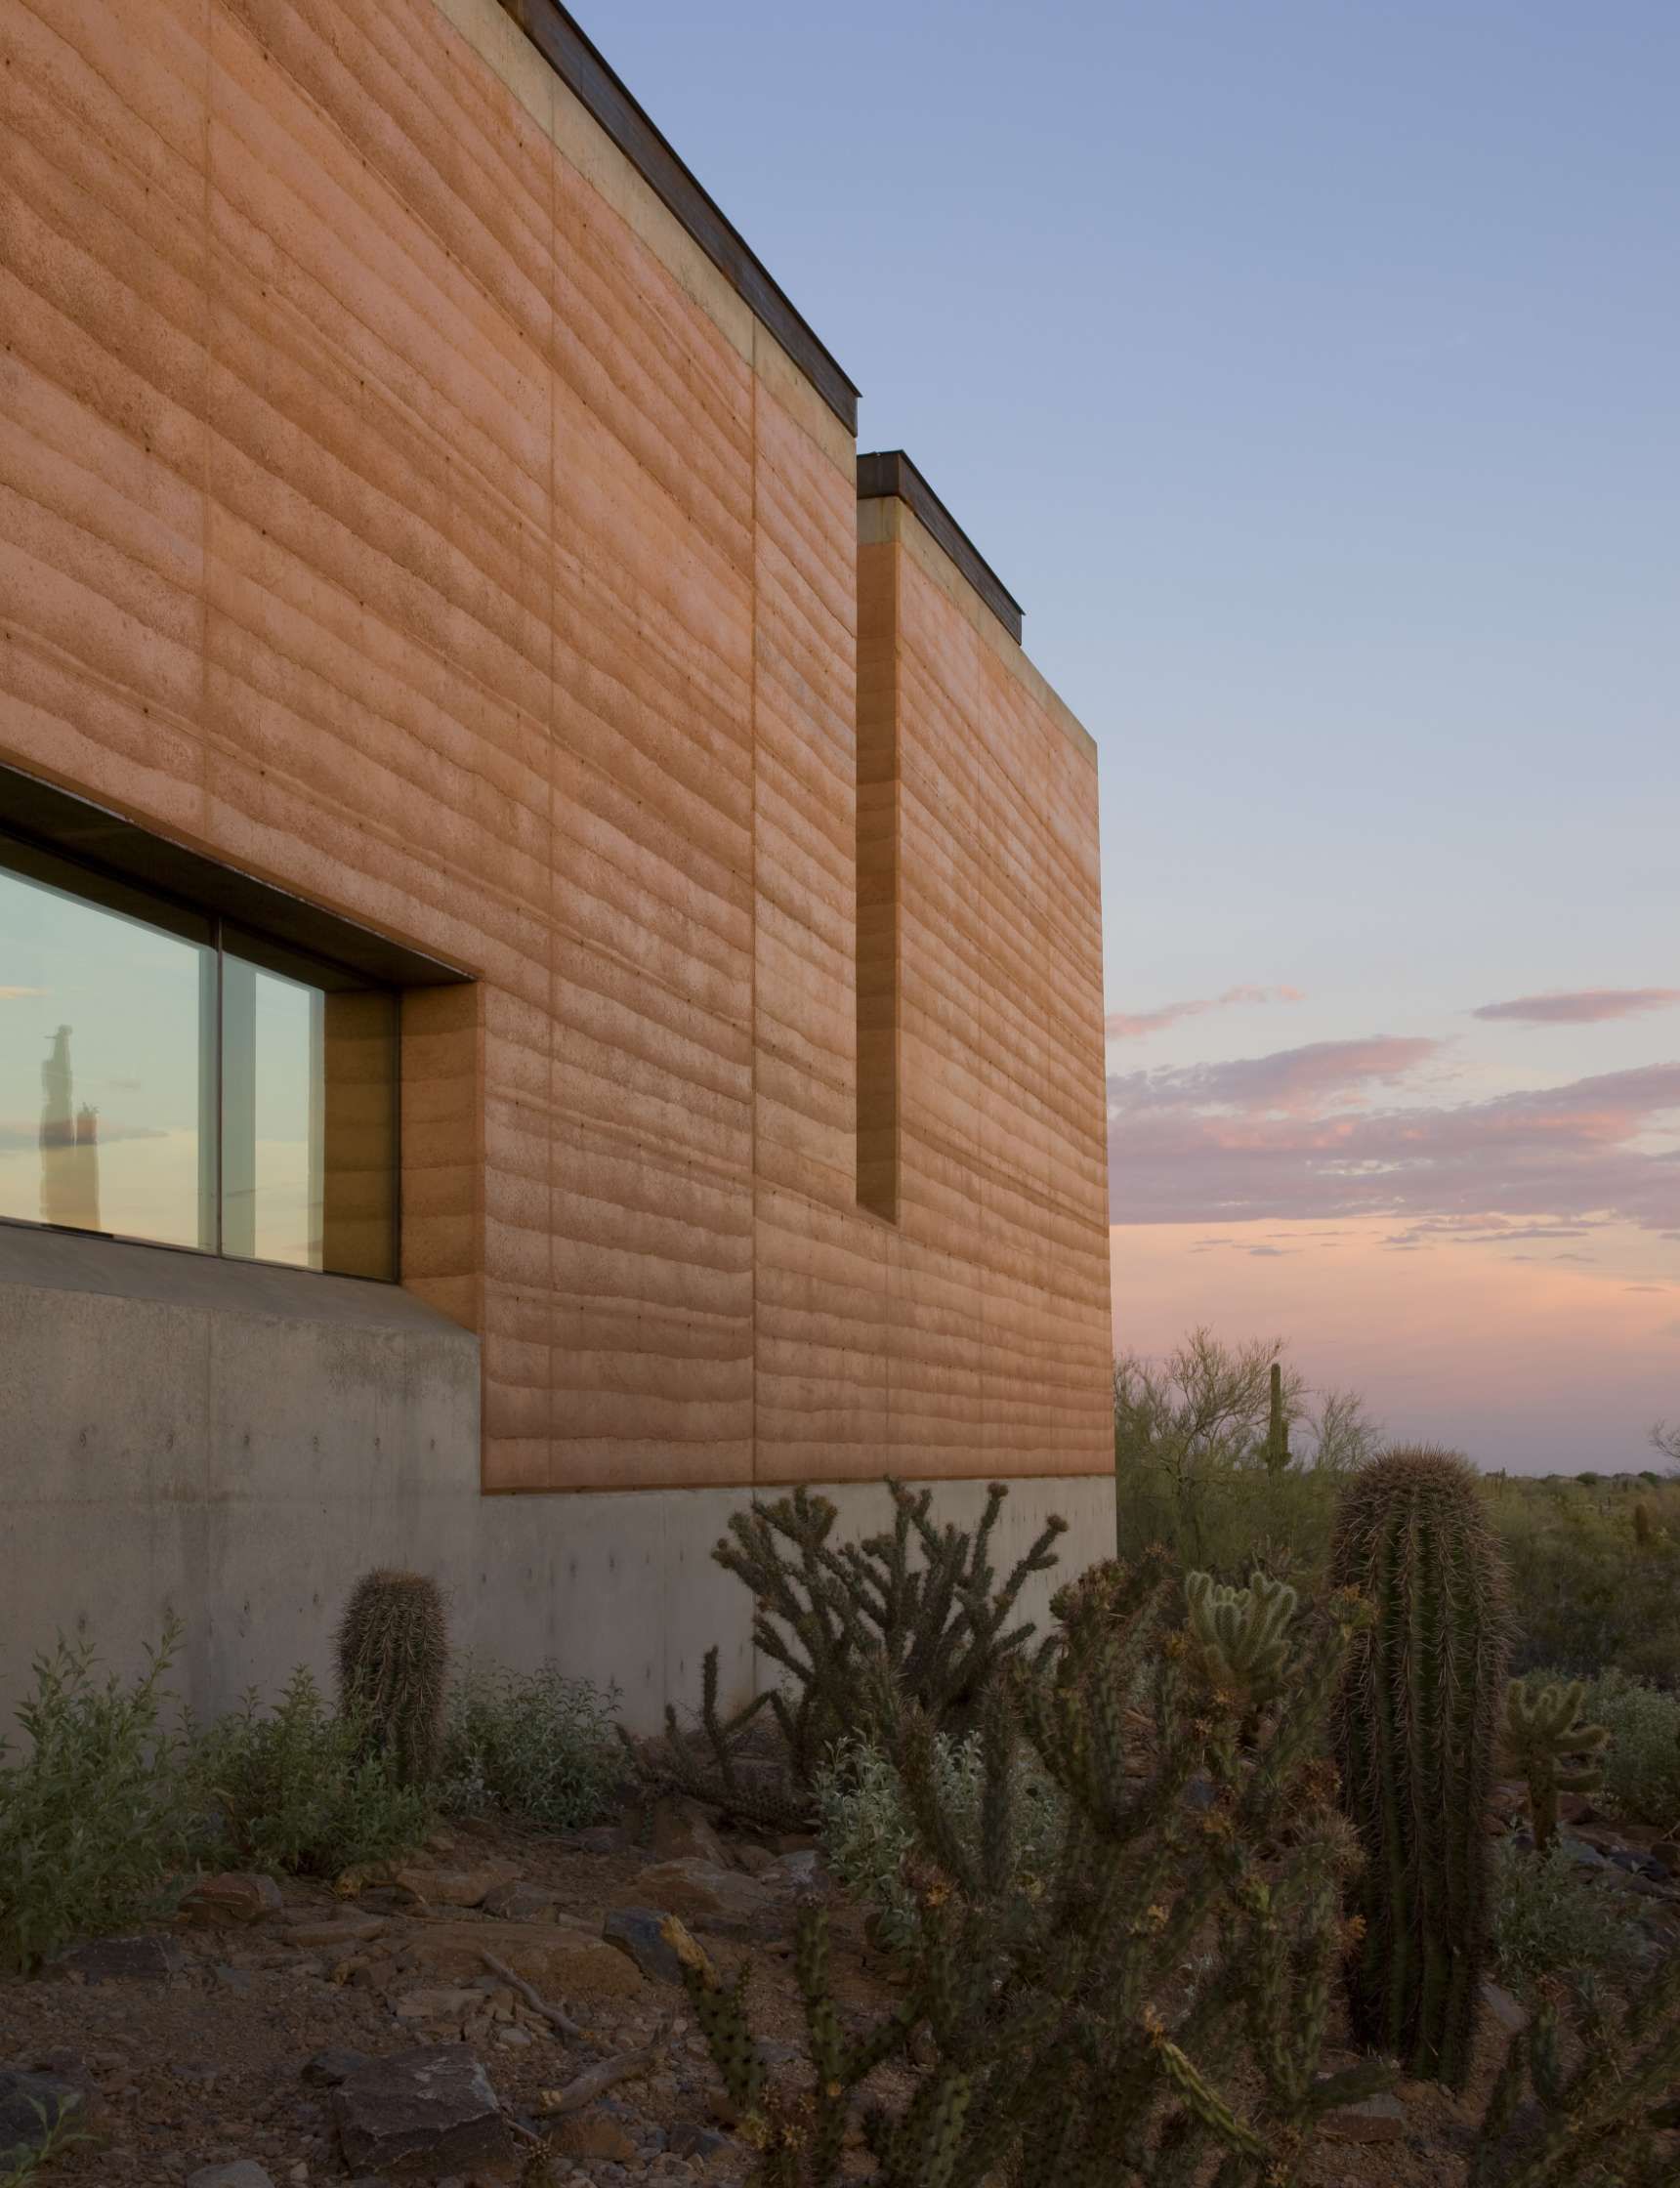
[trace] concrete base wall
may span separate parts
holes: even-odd
[[[671,1702],[696,1704],[704,1649],[723,1647],[726,1689],[744,1694],[754,1679],[747,1594],[708,1554],[747,1489],[485,1496],[480,1493],[479,1340],[400,1289],[0,1225],[0,1506],[6,1581],[0,1588],[0,1730],[28,1683],[30,1660],[60,1632],[90,1635],[110,1668],[133,1669],[172,1610],[187,1625],[174,1687],[199,1715],[225,1710],[252,1684],[271,1691],[301,1662],[328,1679],[331,1630],[350,1584],[368,1566],[389,1562],[435,1573],[450,1593],[455,1645],[526,1667],[551,1657],[566,1670],[619,1687],[626,1721],[648,1730]],[[1016,1482],[999,1530],[997,1564],[1006,1568],[1051,1510],[1068,1517],[1061,1575],[1113,1550],[1113,1483],[1094,1477]],[[880,1525],[889,1506],[878,1484],[833,1487],[848,1536]],[[942,1514],[967,1519],[985,1499],[983,1482],[948,1482],[935,1492]]]

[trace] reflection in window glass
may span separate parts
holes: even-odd
[[[136,893],[112,887],[99,904],[58,885],[72,871],[52,859],[8,850],[0,866],[0,1215],[189,1246],[214,1246],[213,1149],[209,1130],[212,1084],[204,1067],[212,1049],[216,959],[207,922],[181,918],[175,931],[134,914]]]
[[[340,969],[166,904],[28,846],[0,837],[0,1215],[349,1275],[395,1278],[397,1000]]]
[[[386,992],[366,989],[310,960],[231,930],[225,939],[223,1000],[223,1251],[232,1254],[360,1276],[392,1277],[395,1163],[395,999]]]

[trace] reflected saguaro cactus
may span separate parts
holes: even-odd
[[[50,1054],[41,1067],[43,1096],[39,1139],[41,1154],[40,1208],[43,1222],[87,1230],[100,1230],[99,1159],[96,1110],[86,1103],[72,1113],[73,1073],[70,1050],[72,1027],[62,1024],[52,1037]]]

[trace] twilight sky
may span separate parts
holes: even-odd
[[[674,0],[575,1],[587,26],[863,390],[861,445],[906,447],[1027,609],[1027,645],[1102,747],[1116,1331],[1149,1350],[1200,1320],[1234,1335],[1285,1332],[1312,1378],[1360,1384],[1396,1434],[1434,1436],[1519,1469],[1639,1466],[1649,1420],[1680,1413],[1680,11],[1668,0],[1269,0],[855,1],[843,14],[750,0],[696,11]]]

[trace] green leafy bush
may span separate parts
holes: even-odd
[[[1337,1490],[1345,1474],[1374,1453],[1379,1435],[1355,1393],[1328,1392],[1316,1411],[1300,1372],[1279,1364],[1281,1339],[1228,1344],[1199,1327],[1161,1360],[1127,1352],[1116,1359],[1113,1377],[1117,1542],[1122,1557],[1158,1542],[1183,1569],[1203,1568],[1217,1580],[1241,1586],[1258,1565],[1274,1577],[1310,1579],[1325,1566]],[[1304,1438],[1305,1453],[1281,1464],[1293,1427]],[[1273,1368],[1280,1367],[1274,1400]]]
[[[1610,1666],[1659,1686],[1680,1688],[1680,1492],[1644,1489],[1639,1495],[1601,1483],[1596,1491],[1566,1482],[1538,1483],[1490,1480],[1491,1516],[1500,1535],[1512,1579],[1512,1599],[1517,1612],[1513,1667],[1518,1673],[1548,1666],[1568,1677],[1591,1677]],[[1646,1512],[1643,1535],[1636,1531],[1635,1509]]]
[[[1623,1979],[1640,1966],[1649,1952],[1648,1941],[1611,1886],[1573,1859],[1566,1844],[1557,1841],[1543,1855],[1527,1851],[1512,1838],[1498,1840],[1492,1855],[1492,1940],[1495,1967],[1501,1981],[1513,1990],[1532,1992],[1542,1979],[1554,1975],[1594,1975]]]
[[[917,1934],[916,1890],[905,1861],[913,1862],[919,1843],[902,1777],[888,1756],[872,1743],[858,1741],[846,1745],[818,1779],[819,1828],[831,1868],[846,1889],[874,1910],[872,1933],[889,1950],[900,1949]],[[1052,1872],[1067,1824],[1066,1807],[1054,1785],[1024,1751],[1013,1757],[1010,1800],[1020,1828],[1011,1848],[1016,1889],[1031,1892]],[[978,1731],[957,1742],[943,1734],[933,1735],[928,1762],[937,1797],[964,1837],[979,1838],[987,1781],[986,1756]]]
[[[171,1624],[142,1676],[126,1686],[115,1677],[97,1680],[92,1644],[61,1642],[34,1662],[34,1691],[17,1712],[30,1746],[14,1764],[0,1743],[0,1966],[25,1973],[47,1954],[78,1938],[127,1926],[168,1906],[171,1881],[191,1864],[199,1808],[180,1738],[163,1727],[167,1672],[178,1645],[180,1628]]]
[[[615,1694],[564,1675],[550,1662],[527,1674],[467,1661],[459,1667],[448,1694],[444,1727],[441,1800],[454,1815],[498,1811],[552,1831],[573,1829],[597,1820],[609,1805],[623,1763],[612,1730]]]
[[[1656,1689],[1614,1669],[1585,1684],[1582,1709],[1611,1733],[1610,1747],[1600,1759],[1603,1782],[1594,1801],[1623,1820],[1672,1830],[1680,1827],[1680,1696]]]
[[[68,2119],[49,2122],[45,2109],[38,2105],[34,2108],[41,2125],[42,2140],[33,2147],[20,2144],[0,2148],[0,2188],[22,2188],[22,2184],[34,2179],[58,2157],[89,2137]]]
[[[220,1857],[239,1866],[278,1872],[332,1875],[347,1868],[392,1858],[419,1844],[429,1829],[430,1811],[425,1793],[399,1785],[383,1755],[368,1751],[361,1726],[354,1716],[334,1715],[307,1669],[296,1670],[271,1712],[263,1713],[256,1694],[247,1695],[239,1710],[209,1727],[198,1739],[197,1769],[221,1821]]]

